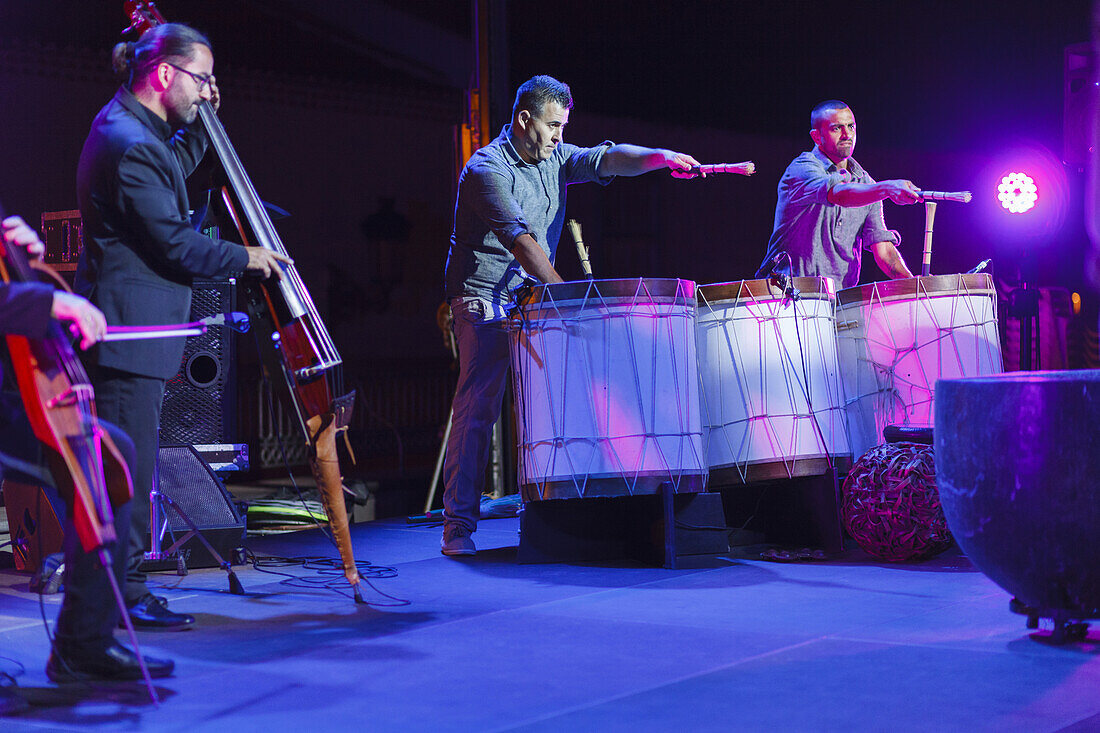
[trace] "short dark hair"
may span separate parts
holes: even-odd
[[[150,29],[136,42],[125,42],[115,45],[112,54],[112,66],[119,79],[129,87],[133,86],[133,81],[164,61],[188,62],[194,58],[194,46],[198,44],[212,49],[210,41],[201,33],[185,25],[176,23],[165,23]]]
[[[810,117],[810,123],[811,129],[816,129],[816,127],[825,113],[830,111],[850,108],[845,102],[835,99],[831,99],[819,103],[812,109]]]
[[[526,109],[536,116],[541,115],[546,102],[556,102],[566,109],[571,109],[573,105],[571,91],[568,85],[547,75],[537,75],[526,81],[518,88],[512,113],[513,117],[522,109]]]

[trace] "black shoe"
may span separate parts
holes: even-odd
[[[163,597],[147,593],[135,603],[128,606],[127,610],[131,622],[135,628],[169,630],[181,630],[189,628],[194,625],[195,619],[192,615],[172,612],[167,606],[167,600]]]
[[[56,683],[62,683],[87,680],[116,681],[135,680],[142,679],[141,667],[137,656],[134,652],[113,639],[109,644],[92,651],[80,651],[66,652],[60,657],[57,652],[51,652],[46,667],[47,678]],[[174,669],[174,661],[145,656],[145,662],[151,678],[162,678],[171,675]]]
[[[29,705],[28,701],[13,690],[12,686],[0,685],[0,717],[5,716],[16,715],[29,709]]]

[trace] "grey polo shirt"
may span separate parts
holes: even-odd
[[[862,207],[843,207],[828,202],[827,196],[832,187],[842,182],[873,183],[874,179],[853,159],[849,158],[847,171],[840,169],[816,148],[801,154],[788,166],[779,183],[773,230],[764,261],[756,276],[765,277],[775,256],[781,252],[790,253],[794,276],[825,276],[833,278],[838,287],[843,288],[858,285],[863,248],[878,242],[889,241],[899,245],[901,235],[885,226],[882,201]],[[776,270],[786,272],[787,267],[785,258]]]
[[[532,235],[553,263],[565,218],[566,188],[570,184],[593,181],[606,185],[614,176],[598,177],[598,166],[611,142],[607,140],[594,148],[583,148],[565,143],[560,144],[549,159],[535,164],[525,163],[510,141],[510,125],[505,125],[499,137],[473,154],[460,175],[453,227],[445,273],[446,294],[448,298],[462,296],[482,298],[497,304],[507,303],[513,291],[523,280],[520,266],[511,253],[517,237],[524,233]]]

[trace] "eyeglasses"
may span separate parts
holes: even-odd
[[[211,82],[213,75],[206,75],[195,73],[170,62],[163,61],[168,65],[181,72],[185,73],[193,79],[197,86],[197,90],[201,93],[206,86]]]

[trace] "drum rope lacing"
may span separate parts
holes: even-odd
[[[683,480],[695,476],[675,467],[685,465],[685,448],[689,465],[698,467],[705,479],[706,466],[701,451],[702,428],[690,431],[691,409],[677,389],[673,392],[677,431],[659,431],[654,410],[665,395],[659,393],[658,374],[655,368],[644,385],[637,366],[640,347],[633,329],[623,328],[628,350],[635,367],[630,373],[636,410],[642,429],[637,432],[616,432],[612,435],[566,435],[566,404],[550,409],[550,436],[540,436],[535,444],[552,445],[541,471],[540,493],[560,453],[568,465],[571,478],[578,495],[583,496],[592,476],[593,463],[599,458],[611,461],[615,481],[622,480],[631,494],[635,493],[642,478],[650,478],[655,469],[667,477],[678,491]],[[675,344],[674,320],[694,321],[694,294],[687,293],[686,281],[677,280],[675,295],[654,294],[644,278],[637,278],[630,298],[610,300],[601,290],[599,281],[587,282],[583,296],[563,300],[556,297],[552,286],[541,289],[537,303],[521,303],[513,323],[518,347],[525,346],[534,359],[547,353],[546,331],[578,329],[591,322],[612,323],[645,317],[654,321],[652,334],[656,334],[659,322],[665,327],[668,344]],[[519,358],[514,351],[513,372],[517,394],[523,394],[523,384],[529,383],[536,364]],[[520,400],[516,409],[521,461],[531,460],[525,414],[527,406]],[[550,369],[541,371],[546,394],[568,395],[567,368],[552,385]],[[598,405],[595,393],[590,395],[594,420],[598,411],[604,427],[612,424],[614,401],[609,399]],[[681,384],[688,354],[668,353],[672,384]],[[601,448],[589,454],[588,465],[581,466],[567,445],[579,442]],[[578,349],[587,384],[598,384],[596,367],[585,349]],[[633,467],[628,466],[615,442],[630,444],[632,440],[641,440]],[[612,375],[611,367],[618,354],[611,354],[609,348],[603,351],[599,365],[604,376]],[[676,463],[662,451],[662,441],[678,440]],[[654,337],[647,358],[653,365],[658,362],[660,341]],[[694,343],[694,329],[684,337]],[[563,363],[570,362],[570,352],[563,353]],[[691,440],[698,435],[699,447]],[[692,304],[685,310],[685,302]]]
[[[780,414],[768,407],[765,397],[759,414],[754,414],[713,427],[728,427],[742,422],[751,424],[761,422],[768,426],[775,420],[784,418],[809,419],[819,447],[823,451],[828,467],[834,468],[834,458],[820,421],[819,410],[814,409],[812,396],[813,386],[809,375],[808,362],[799,322],[818,317],[799,312],[797,303],[800,298],[791,298],[785,293],[782,301],[775,301],[773,294],[759,299],[741,280],[736,289],[736,304],[742,304],[741,293],[747,293],[747,302],[755,306],[744,319],[769,326],[778,344],[783,342],[779,312],[789,303],[792,308],[792,321],[798,341],[800,370],[795,365],[789,350],[782,349],[782,364],[787,386],[787,399],[792,411]],[[751,426],[742,436],[740,445],[736,451],[723,431],[728,453],[740,457],[735,464],[742,481],[747,481],[750,463],[747,457],[745,443],[751,439]],[[795,454],[798,435],[796,430],[791,432],[789,444],[785,446],[781,461],[789,477],[793,477],[795,464],[800,459]],[[748,363],[739,343],[735,344],[729,329],[721,328],[728,350],[737,365]],[[735,372],[741,394],[751,393],[750,385],[745,383],[742,369]],[[806,404],[806,410],[800,409],[794,396],[792,382],[796,383]],[[705,293],[701,293],[701,300],[704,307],[721,322],[713,305],[707,300]],[[821,412],[844,412],[840,404],[824,408]],[[706,406],[711,398],[705,389],[700,392]],[[769,435],[778,435],[779,431],[773,428],[765,428]],[[766,314],[758,315],[752,310],[765,310]],[[803,374],[801,379],[795,376],[799,370]],[[708,414],[713,411],[705,409]]]
[[[868,316],[838,324],[838,334],[867,323],[883,323],[886,332],[876,339],[871,332],[851,337],[856,341],[865,341],[869,346],[857,355],[857,363],[868,365],[874,377],[873,383],[863,386],[857,372],[854,394],[847,397],[846,404],[852,406],[869,397],[876,405],[876,436],[888,424],[908,425],[925,424],[918,419],[923,414],[931,415],[935,379],[943,376],[950,356],[954,357],[953,363],[960,375],[968,376],[968,363],[959,340],[963,334],[974,336],[973,365],[981,371],[981,364],[1000,364],[999,345],[979,337],[992,325],[995,333],[997,324],[996,299],[992,297],[989,317],[985,308],[978,309],[974,298],[986,295],[984,288],[972,291],[964,277],[957,277],[954,293],[931,290],[917,277],[911,299],[920,305],[909,309],[907,324],[908,332],[913,334],[913,344],[902,343],[891,319],[885,317],[886,308],[898,299],[885,299],[876,282],[866,306],[859,306],[857,312],[865,307]],[[934,301],[951,298],[946,324],[933,307]],[[942,345],[936,349],[935,364],[928,364],[918,356],[927,348],[944,343],[948,345],[946,352]],[[921,317],[931,324],[932,337],[918,340],[921,333]],[[891,354],[890,362],[876,361],[871,346]],[[916,369],[911,376],[903,373],[903,363],[912,367],[914,356]],[[962,308],[969,317],[964,323],[958,318]],[[873,318],[876,312],[884,315]],[[879,425],[879,412],[883,423]]]

